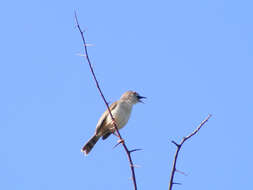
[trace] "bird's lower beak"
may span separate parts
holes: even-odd
[[[144,103],[141,99],[146,99],[146,97],[140,96],[138,96],[138,100],[139,102]]]

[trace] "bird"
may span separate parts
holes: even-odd
[[[141,100],[147,98],[143,96],[140,96],[137,92],[129,90],[130,91],[127,91],[121,96],[119,100],[111,104],[109,108],[110,108],[112,114],[116,124],[118,128],[119,129],[123,128],[127,123],[131,114],[132,109],[133,105],[140,102],[143,103]],[[109,113],[108,108],[102,115],[98,121],[98,122],[96,126],[95,133],[87,142],[83,147],[81,150],[85,155],[88,155],[91,150],[101,137],[102,137],[103,140],[107,139],[111,134],[115,132],[115,129],[113,121]]]

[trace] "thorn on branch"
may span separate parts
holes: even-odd
[[[181,171],[177,169],[175,171],[185,176],[187,176],[187,174],[186,173]]]
[[[85,57],[87,56],[85,54],[84,54],[79,53],[75,55]]]
[[[94,46],[94,44],[90,44],[86,43],[85,46],[88,47]]]
[[[140,168],[142,166],[133,164],[132,166],[131,164],[131,167],[136,168]]]
[[[130,150],[129,153],[135,152],[136,151],[140,151],[144,149],[132,149],[134,150]]]
[[[124,139],[120,139],[116,142],[120,143],[124,143]]]
[[[181,145],[172,140],[171,142],[178,147],[182,146]]]
[[[119,144],[124,143],[124,141],[125,140],[121,139],[117,141],[118,143],[112,148],[116,148]]]
[[[173,186],[174,184],[177,185],[182,185],[182,183],[173,182]]]

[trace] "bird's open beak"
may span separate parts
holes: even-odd
[[[138,95],[137,97],[139,102],[144,103],[141,99],[146,99],[146,97],[140,96]]]

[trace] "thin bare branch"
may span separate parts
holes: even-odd
[[[173,185],[176,184],[180,184],[178,183],[173,182],[175,174],[176,171],[180,173],[179,170],[176,169],[177,160],[179,152],[181,148],[185,141],[186,141],[196,134],[196,133],[200,132],[199,131],[206,122],[210,119],[211,115],[212,114],[209,114],[206,119],[204,119],[194,131],[188,135],[189,136],[183,137],[183,138],[179,144],[174,141],[171,142],[177,146],[176,154],[175,152],[174,158],[173,165],[172,169],[171,174],[169,185],[169,190],[172,190]]]
[[[176,172],[177,172],[185,176],[186,176],[188,175],[184,172],[177,169],[176,168]]]
[[[79,24],[78,18],[76,12],[75,13],[75,17],[76,25],[80,33],[84,47],[84,54],[86,55],[85,57],[87,61],[91,72],[97,88],[108,110],[109,114],[111,118],[114,122],[113,122],[116,132],[117,135],[120,140],[123,147],[127,155],[132,175],[134,190],[137,190],[137,184],[135,174],[134,165],[131,156],[130,152],[127,147],[126,144],[121,135],[119,132],[117,125],[109,107],[109,106],[103,94],[98,82],[92,66],[91,62],[89,58],[86,41],[84,36],[84,32],[81,28]]]

